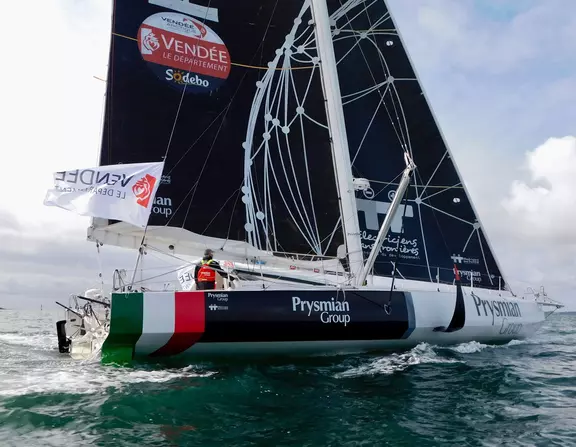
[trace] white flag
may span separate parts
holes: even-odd
[[[141,163],[112,165],[58,172],[54,173],[54,188],[48,190],[43,205],[59,207],[76,213],[80,215],[123,221],[144,228],[147,224],[157,190],[159,186],[164,165],[164,161],[156,163]]]
[[[194,276],[195,265],[188,265],[183,267],[177,271],[177,276],[180,284],[183,291],[188,291],[193,290],[195,285]]]

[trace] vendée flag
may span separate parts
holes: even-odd
[[[112,165],[58,172],[54,173],[54,187],[48,190],[43,205],[62,208],[80,215],[123,221],[144,228],[147,224],[164,167],[164,161],[153,163],[141,163]]]
[[[188,265],[181,268],[177,271],[177,276],[180,284],[183,291],[188,291],[193,290],[195,285],[194,276],[195,265]]]

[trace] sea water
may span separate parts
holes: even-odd
[[[296,360],[273,358],[247,361],[149,364],[128,368],[104,367],[96,360],[85,362],[74,361],[58,353],[55,326],[57,312],[0,311],[0,446],[271,446],[433,446],[437,445],[478,446],[576,446],[576,315],[559,314],[551,317],[534,338],[501,346],[491,346],[473,342],[445,348],[422,344],[408,351],[396,354],[319,356]]]

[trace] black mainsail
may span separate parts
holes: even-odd
[[[310,34],[296,36],[297,21],[306,23],[310,20],[309,3],[303,0],[262,1],[199,0],[193,3],[164,0],[115,0],[100,165],[162,160],[166,154],[164,174],[155,201],[146,235],[148,245],[188,254],[199,253],[206,246],[248,253],[251,248],[273,252],[333,256],[344,241],[339,225],[340,216],[325,108],[317,66],[306,54],[298,54],[297,46],[310,39]],[[138,249],[143,234],[125,223],[95,219],[91,239]],[[306,111],[300,114],[298,93],[307,90]],[[260,93],[265,93],[260,108],[257,101]],[[292,120],[289,115],[301,116],[302,120]]]

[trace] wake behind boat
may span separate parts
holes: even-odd
[[[58,327],[61,350],[79,358],[95,355],[101,350],[106,362],[187,354],[306,353],[408,348],[421,342],[449,344],[471,341],[498,343],[531,336],[560,305],[541,294],[516,295],[505,278],[430,107],[385,2],[314,0],[245,1],[215,0],[191,3],[166,0],[115,0],[103,132],[99,167],[59,172],[45,203],[93,217],[87,238],[99,248],[110,244],[135,250],[137,267],[128,276],[115,272],[112,295],[78,297],[83,303],[68,308],[68,317]],[[180,261],[176,286],[153,287],[135,279],[138,268],[152,252]],[[223,280],[215,290],[192,290],[194,265],[206,248],[211,248],[234,281]],[[103,320],[92,313],[95,304],[103,307]]]

